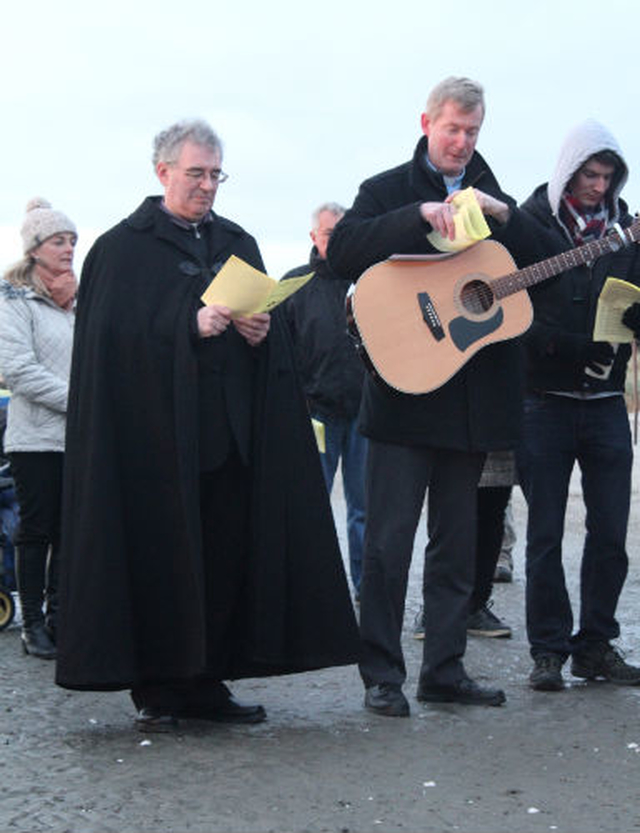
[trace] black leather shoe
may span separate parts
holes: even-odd
[[[136,728],[140,731],[150,733],[165,733],[173,731],[178,725],[178,721],[175,716],[161,713],[160,711],[147,707],[142,707],[139,711],[135,721]]]
[[[410,712],[409,704],[401,689],[400,685],[386,683],[382,683],[367,688],[365,693],[364,704],[365,708],[377,714],[386,716],[403,717],[409,716]]]
[[[456,703],[472,705],[501,706],[506,700],[504,692],[498,689],[483,688],[469,678],[464,678],[449,686],[430,686],[419,684],[417,694],[418,701],[425,702],[433,702]]]
[[[231,695],[223,701],[212,703],[190,703],[182,705],[175,711],[175,715],[179,717],[226,723],[247,724],[255,724],[266,720],[266,712],[263,706],[258,704],[248,704],[240,702]]]

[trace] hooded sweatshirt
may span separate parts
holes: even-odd
[[[630,353],[629,345],[622,345],[617,351],[612,370],[607,379],[598,378],[585,373],[584,348],[592,337],[598,298],[607,277],[612,276],[640,285],[640,265],[637,246],[628,246],[584,265],[575,267],[535,286],[530,292],[534,310],[534,322],[524,339],[526,351],[526,380],[528,392],[545,392],[568,393],[582,397],[599,396],[623,391],[627,361]],[[607,128],[591,118],[576,127],[566,136],[554,172],[549,182],[539,186],[522,206],[523,212],[531,218],[538,248],[537,259],[542,260],[577,247],[569,230],[559,217],[562,197],[573,175],[592,156],[604,150],[614,151],[620,161],[605,199],[608,212],[607,230],[617,223],[626,228],[632,221],[626,206],[619,195],[628,177],[628,169],[619,145]]]

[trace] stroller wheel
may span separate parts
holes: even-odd
[[[15,615],[15,604],[11,592],[0,585],[0,631],[3,630],[9,626],[13,620]]]

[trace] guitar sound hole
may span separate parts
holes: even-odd
[[[462,289],[460,297],[465,310],[474,314],[481,314],[490,309],[494,301],[493,293],[487,284],[479,280],[473,280],[466,284]]]

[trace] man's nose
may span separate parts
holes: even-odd
[[[596,188],[599,193],[604,194],[608,188],[609,182],[606,178],[599,178],[596,182]]]
[[[217,184],[213,178],[208,175],[206,175],[200,179],[199,185],[200,189],[206,192],[210,192],[214,190]]]

